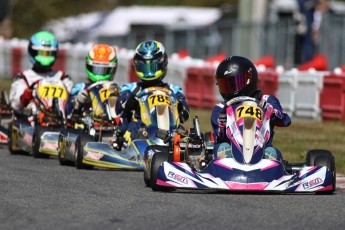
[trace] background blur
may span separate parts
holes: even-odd
[[[197,58],[210,58],[227,55],[242,55],[253,59],[272,54],[278,65],[282,65],[286,68],[291,68],[304,62],[301,51],[301,39],[308,34],[308,15],[304,15],[299,6],[300,1],[305,3],[307,9],[312,2],[328,2],[328,6],[322,11],[322,22],[318,31],[318,37],[313,31],[313,54],[320,53],[327,55],[330,69],[345,64],[345,46],[343,42],[345,38],[345,10],[344,1],[296,0],[194,0],[169,0],[165,1],[151,0],[59,0],[0,0],[0,34],[8,39],[14,37],[27,39],[30,35],[42,29],[48,30],[56,34],[60,42],[78,43],[97,42],[104,42],[133,50],[137,44],[147,38],[160,40],[165,45],[169,53],[177,52]]]

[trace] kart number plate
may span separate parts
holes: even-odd
[[[149,107],[150,109],[155,106],[158,105],[166,105],[170,106],[172,105],[171,98],[167,95],[158,95],[154,94],[154,95],[149,96],[147,100],[148,100]]]
[[[39,86],[37,90],[38,94],[39,97],[42,98],[48,99],[55,98],[59,98],[63,100],[67,99],[67,91],[65,87],[60,85],[50,85],[44,84],[46,85]]]
[[[249,117],[256,119],[260,121],[262,121],[262,116],[263,112],[262,109],[256,106],[248,105],[241,105],[243,106],[239,106],[236,110],[236,120],[238,120],[242,118]]]
[[[106,100],[113,94],[115,95],[115,89],[113,88],[102,88],[99,92],[101,102],[104,102]]]

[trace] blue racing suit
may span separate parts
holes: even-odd
[[[259,99],[261,103],[267,106],[269,105],[273,107],[275,115],[271,119],[270,131],[271,135],[266,145],[265,154],[265,158],[274,159],[279,160],[277,161],[282,161],[282,159],[280,151],[272,146],[272,144],[274,133],[274,126],[283,127],[288,127],[291,123],[291,119],[289,115],[283,111],[279,101],[275,96],[271,95],[260,95]],[[232,156],[231,151],[230,141],[225,132],[222,131],[223,125],[219,123],[219,118],[221,114],[225,114],[226,107],[226,103],[222,102],[213,107],[211,118],[211,122],[214,134],[214,148],[212,153],[215,160],[217,157],[217,153],[221,151],[226,153],[227,158]]]
[[[140,110],[139,103],[128,107],[128,104],[133,102],[137,103],[136,99],[134,99],[136,94],[146,88],[153,87],[163,87],[168,89],[172,91],[178,101],[178,109],[180,116],[180,120],[182,124],[188,119],[189,115],[189,108],[186,101],[183,93],[181,87],[165,83],[161,81],[153,85],[149,85],[141,82],[129,83],[122,86],[118,100],[117,100],[115,109],[116,113],[120,115],[122,119],[122,124],[118,127],[118,131],[123,134],[126,142],[128,143],[132,140],[136,138],[139,129],[146,127],[142,121],[140,117]],[[131,110],[135,110],[134,114],[132,114]]]
[[[77,96],[80,91],[86,88],[91,84],[86,82],[84,84],[84,82],[82,83],[78,83],[73,86],[71,90],[70,96],[67,101],[66,103],[65,110],[67,118],[70,118],[74,110],[74,101],[75,101]],[[91,99],[90,101],[89,105],[91,103]]]
[[[89,96],[85,102],[85,103],[80,104],[81,107],[76,111],[75,107],[78,94],[80,92],[83,90],[87,89],[93,83],[85,82],[81,82],[83,83],[78,83],[73,86],[71,90],[70,96],[67,101],[66,104],[65,109],[66,115],[68,119],[68,125],[71,125],[72,122],[70,122],[72,118],[72,117],[75,113],[78,116],[80,116],[83,110],[84,111],[89,111],[92,106],[92,102],[90,97]],[[115,122],[120,123],[120,119],[118,117],[118,121]],[[108,82],[108,81],[102,81],[104,82]],[[110,84],[111,82],[109,81]]]

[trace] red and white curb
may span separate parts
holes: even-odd
[[[336,177],[336,188],[339,189],[337,188],[341,189],[345,189],[345,175],[339,174],[337,174]]]

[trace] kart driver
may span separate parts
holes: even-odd
[[[119,87],[113,81],[117,68],[117,58],[116,47],[105,44],[95,44],[89,51],[86,56],[85,69],[87,76],[87,81],[74,85],[71,91],[71,95],[68,100],[66,104],[66,113],[69,120],[74,121],[78,120],[81,115],[83,109],[88,109],[92,107],[92,102],[87,91],[87,87],[94,83],[99,82],[108,82],[111,86],[114,91],[114,96],[118,96],[119,91]],[[112,116],[117,117],[114,109]],[[71,125],[69,121],[68,123],[69,127]],[[119,118],[116,122],[120,122]]]
[[[178,102],[178,110],[181,124],[188,120],[189,116],[189,109],[182,91],[181,87],[165,83],[162,81],[166,75],[168,62],[167,54],[164,47],[159,41],[149,40],[139,44],[136,49],[133,61],[136,74],[139,80],[139,82],[125,84],[122,88],[116,104],[116,113],[120,115],[123,119],[123,124],[119,127],[115,145],[115,149],[120,150],[124,144],[129,144],[131,140],[135,139],[140,128],[146,128],[140,117],[140,109],[138,101],[136,98],[136,94],[142,90],[149,87],[164,87],[172,91],[175,95]]]
[[[33,95],[32,88],[35,84],[35,83],[44,78],[53,78],[61,80],[64,84],[68,92],[70,92],[73,85],[72,80],[62,70],[53,70],[52,67],[57,58],[58,46],[58,42],[55,36],[49,32],[44,31],[40,31],[31,36],[28,46],[29,61],[33,64],[32,68],[16,74],[10,90],[10,100],[11,106],[17,118],[25,119],[25,120],[29,119],[29,123],[33,124],[33,117],[27,117],[23,112],[23,108],[33,106],[31,102]]]
[[[249,96],[258,99],[265,109],[271,106],[274,110],[274,114],[271,120],[271,135],[265,150],[265,159],[270,159],[282,161],[282,157],[280,151],[272,146],[272,143],[274,132],[273,133],[274,126],[285,127],[289,126],[291,122],[289,115],[284,112],[279,101],[275,96],[269,95],[263,95],[262,91],[258,89],[258,74],[256,68],[252,62],[245,57],[237,56],[231,56],[222,61],[217,68],[216,73],[216,79],[219,91],[224,101],[216,105],[213,109],[211,117],[211,122],[214,134],[214,139],[215,145],[213,151],[213,157],[214,159],[222,157],[232,157],[231,147],[229,143],[231,143],[227,136],[225,131],[226,127],[226,102],[237,96]]]

